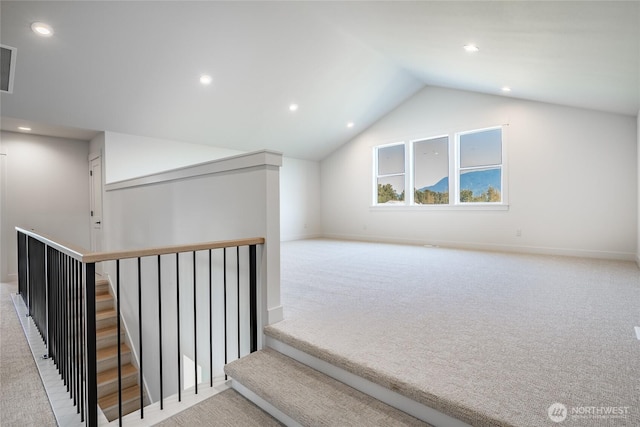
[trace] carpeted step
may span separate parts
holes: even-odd
[[[225,365],[225,373],[251,391],[297,422],[305,426],[391,426],[429,426],[427,424],[321,373],[274,350],[267,348]]]
[[[176,427],[210,425],[214,425],[218,427],[280,427],[283,425],[238,393],[232,389],[228,389],[199,403],[156,425],[158,427]]]

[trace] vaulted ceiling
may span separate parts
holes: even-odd
[[[640,2],[437,1],[419,2],[327,2],[91,1],[61,2],[1,1],[0,43],[17,48],[14,91],[0,95],[1,128],[14,131],[19,123],[31,123],[33,132],[54,134],[61,129],[103,130],[246,150],[273,149],[297,158],[320,159],[358,134],[426,85],[433,85],[632,115],[640,111]],[[54,28],[53,37],[40,38],[29,27],[36,21],[44,21]],[[198,80],[203,73],[212,76],[212,83],[204,87]],[[480,51],[469,54],[462,47],[474,43]],[[289,109],[292,103],[298,104],[297,112]],[[500,90],[505,86],[512,88],[508,94]]]

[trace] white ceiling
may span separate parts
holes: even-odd
[[[428,84],[633,115],[640,111],[640,2],[540,2],[536,1],[482,2],[217,2],[201,1],[59,2],[1,1],[0,43],[18,48],[14,93],[0,95],[1,128],[12,131],[17,122],[30,122],[34,132],[54,134],[56,127],[127,133],[246,150],[273,149],[298,158],[321,159]],[[32,21],[46,21],[56,30],[53,38],[37,37],[29,28]],[[213,75],[213,83],[205,88],[197,81],[203,72]],[[477,54],[468,54],[461,47],[474,42],[481,48]],[[294,114],[287,108],[293,101],[301,106]],[[500,92],[504,84],[513,87],[509,96]],[[54,125],[47,131],[38,131],[40,124]],[[349,130],[346,125],[350,120],[356,124]]]

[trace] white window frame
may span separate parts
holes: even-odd
[[[406,206],[409,199],[407,193],[408,175],[407,177],[408,163],[407,147],[405,141],[396,142],[380,145],[373,147],[373,154],[374,158],[373,167],[373,183],[372,206],[389,206],[383,203],[378,203],[378,179],[380,178],[396,176],[404,176],[405,190],[405,197],[403,202],[392,205],[395,206]],[[404,169],[403,173],[399,173],[378,175],[379,165],[378,160],[379,162],[378,156],[379,150],[382,149],[403,144],[404,148]]]
[[[505,144],[504,126],[493,126],[491,127],[483,128],[460,132],[455,133],[455,154],[456,156],[454,164],[455,170],[455,190],[454,201],[455,205],[466,206],[497,206],[506,205],[506,197],[505,162],[506,157]],[[501,129],[501,164],[467,167],[460,167],[460,136],[488,131],[495,130]],[[500,167],[501,173],[501,181],[500,186],[501,202],[460,202],[460,193],[461,171],[479,169],[497,168]],[[450,199],[451,202],[451,194]]]
[[[373,147],[372,200],[371,208],[375,210],[503,210],[509,210],[508,197],[508,124],[504,124],[469,130],[438,133],[425,137],[414,138],[402,141],[378,145]],[[460,136],[495,129],[501,129],[502,140],[501,145],[502,154],[501,173],[501,202],[460,202],[460,169],[465,170],[471,168],[460,168]],[[416,205],[414,196],[415,174],[414,158],[415,142],[448,137],[449,189],[449,204]],[[377,203],[378,192],[377,187],[378,178],[388,176],[400,175],[401,174],[378,175],[378,149],[404,144],[405,154],[405,166],[404,170],[405,184],[405,202],[390,205]],[[499,165],[489,165],[482,168],[491,168]]]
[[[443,206],[451,206],[451,183],[452,185],[451,172],[456,169],[452,167],[452,163],[451,159],[454,154],[452,147],[452,139],[450,134],[439,134],[441,135],[432,136],[425,138],[414,139],[410,141],[410,185],[411,191],[410,206],[415,206],[420,208],[424,207]],[[449,193],[449,204],[417,205],[415,203],[415,196],[414,192],[415,182],[415,144],[421,142],[438,139],[447,137],[447,153],[448,171]]]

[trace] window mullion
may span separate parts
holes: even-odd
[[[450,200],[452,200],[452,204],[456,205],[460,204],[460,166],[459,143],[460,143],[458,134],[454,134],[453,137],[454,142],[451,149],[452,151],[451,157],[452,161],[450,166],[451,168],[451,174],[452,178],[450,184],[451,189],[449,190],[453,192],[453,200],[450,194]]]
[[[405,147],[406,158],[405,171],[405,203],[410,206],[414,205],[415,201],[415,189],[414,191],[415,184],[415,180],[414,173],[415,175],[414,152],[414,142],[408,142],[409,147]]]

